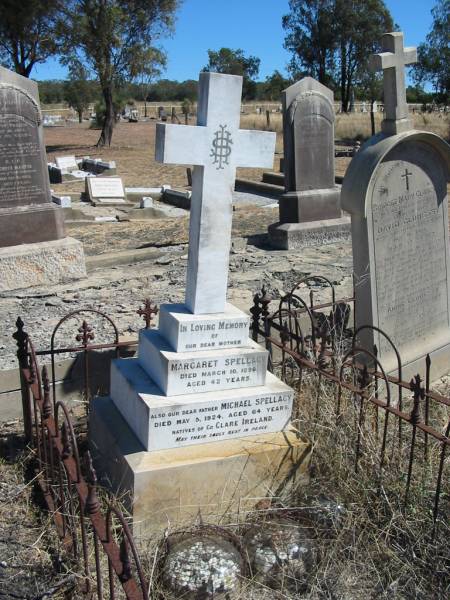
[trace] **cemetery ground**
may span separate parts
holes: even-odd
[[[325,497],[334,501],[325,523],[322,518],[307,521],[314,548],[314,567],[304,590],[304,573],[283,573],[273,592],[271,580],[245,580],[239,597],[254,600],[297,598],[351,600],[374,598],[408,600],[448,598],[449,585],[448,530],[443,523],[434,542],[429,541],[429,519],[419,501],[422,481],[413,481],[410,509],[405,517],[399,510],[401,488],[396,489],[395,471],[386,486],[386,497],[377,498],[372,478],[361,469],[356,475],[351,458],[353,441],[344,431],[337,437],[332,436],[330,425],[333,406],[323,382],[312,379],[297,400],[300,433],[314,442],[311,481],[290,497],[288,509],[314,505]],[[20,314],[38,347],[48,346],[50,334],[59,319],[70,311],[87,306],[105,311],[118,323],[121,340],[135,339],[143,323],[136,311],[147,296],[157,303],[178,302],[183,298],[188,236],[188,214],[179,213],[164,220],[71,225],[67,233],[83,242],[88,261],[88,276],[85,280],[0,294],[0,310],[4,326],[0,340],[2,377],[17,367],[13,337],[15,319]],[[32,472],[22,478],[34,456],[23,444],[21,423],[14,416],[0,428],[0,599],[77,598],[72,566],[64,556],[51,522],[32,502]],[[324,275],[336,284],[338,298],[352,295],[352,259],[350,242],[286,252],[270,250],[265,241],[267,226],[277,220],[278,208],[237,204],[233,219],[233,246],[230,264],[229,301],[248,312],[254,295],[264,285],[275,299],[306,275]],[[45,129],[49,159],[66,154],[99,156],[115,162],[126,186],[186,186],[186,169],[153,163],[154,122],[133,124],[120,123],[115,131],[112,147],[99,151],[94,146],[99,132],[84,125]],[[153,567],[161,549],[157,539],[142,552],[147,579],[152,579]],[[247,525],[267,520],[272,506],[260,506],[246,517]],[[82,191],[85,184],[73,182],[52,186],[56,193],[74,195]],[[324,396],[319,425],[315,418],[317,384]],[[261,170],[241,169],[238,175],[260,181]],[[92,214],[120,214],[114,209],[87,207]],[[337,159],[337,175],[343,175],[350,159]],[[146,260],[130,264],[126,259],[145,251]],[[318,282],[314,290],[318,301],[327,293]],[[449,388],[444,380],[439,391],[448,396]],[[97,331],[96,341],[101,342],[104,332]],[[281,135],[276,148],[281,156]],[[155,594],[159,583],[153,580]],[[6,401],[0,407],[8,410]]]

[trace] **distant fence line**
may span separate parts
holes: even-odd
[[[162,107],[169,116],[174,112],[178,115],[182,113],[182,102],[147,102],[137,101],[132,106],[128,105],[129,108],[138,108],[140,118],[158,118],[159,107]],[[240,111],[244,114],[259,114],[264,115],[267,111],[270,113],[282,113],[282,103],[251,102],[253,103],[243,103]],[[63,118],[77,118],[77,112],[71,108],[60,105],[42,105],[42,114],[47,117],[56,116]],[[450,106],[435,105],[431,104],[409,103],[408,105],[410,112],[428,112],[448,114],[450,111]],[[350,113],[370,113],[371,105],[370,101],[363,101],[359,102],[355,102]],[[84,113],[85,118],[95,113],[95,107],[92,103]],[[384,113],[384,103],[377,103],[374,112]],[[342,113],[340,102],[335,102],[334,105],[336,115]],[[197,109],[197,103],[192,103],[191,113],[195,114]]]

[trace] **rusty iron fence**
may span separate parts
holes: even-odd
[[[450,399],[430,389],[431,361],[429,354],[424,360],[424,383],[418,374],[408,382],[402,380],[403,367],[400,354],[390,338],[377,327],[365,326],[355,330],[355,315],[354,296],[338,299],[333,284],[324,277],[306,277],[296,284],[290,292],[278,300],[275,310],[269,310],[274,303],[264,288],[254,298],[251,327],[253,340],[264,342],[269,354],[269,368],[296,388],[298,399],[293,418],[299,417],[306,395],[315,395],[313,417],[316,422],[324,422],[336,432],[343,430],[353,449],[354,470],[372,473],[379,494],[388,494],[384,481],[390,477],[402,486],[401,510],[406,510],[410,504],[412,488],[418,488],[431,516],[433,536],[440,516],[448,513],[450,507],[448,451],[450,444]],[[370,328],[390,345],[397,360],[395,376],[386,372],[379,358],[376,344],[371,351],[359,345],[360,333]],[[329,289],[329,301],[317,303],[311,285]]]
[[[14,335],[18,348],[17,352],[20,368],[25,435],[35,454],[37,481],[47,508],[53,519],[60,539],[66,551],[82,573],[77,592],[91,598],[114,600],[119,597],[125,597],[129,600],[148,600],[148,588],[136,546],[124,515],[113,499],[100,500],[97,491],[97,478],[85,439],[76,433],[77,425],[66,404],[57,398],[55,359],[60,354],[82,355],[83,361],[82,393],[88,410],[91,391],[90,368],[90,354],[100,350],[112,350],[117,357],[124,346],[136,346],[138,341],[120,343],[116,326],[109,316],[99,311],[90,309],[72,312],[61,320],[52,332],[50,350],[35,350],[31,338],[24,330],[24,322],[19,318],[16,323],[17,329]],[[76,345],[65,344],[56,346],[57,333],[67,320],[76,317],[83,318],[75,334]],[[110,327],[112,340],[94,345],[95,334],[93,328],[84,318],[87,313],[95,315]],[[145,326],[149,328],[158,308],[148,300],[137,312],[145,319]],[[51,377],[46,366],[40,369],[38,356],[50,357]]]
[[[397,377],[386,373],[379,359],[376,346],[370,352],[358,345],[360,331],[355,330],[355,297],[338,298],[332,282],[321,276],[310,276],[299,281],[288,294],[275,302],[264,288],[255,296],[251,310],[251,331],[253,340],[264,343],[269,353],[269,368],[296,388],[298,400],[293,415],[294,420],[299,417],[305,393],[314,394],[315,421],[326,419],[329,430],[344,432],[352,446],[355,472],[370,471],[379,493],[387,494],[385,483],[391,473],[403,485],[402,508],[408,508],[415,480],[421,478],[423,494],[429,502],[433,533],[444,511],[441,506],[450,502],[445,482],[449,466],[446,457],[450,443],[449,398],[440,395],[430,389],[431,360],[427,356],[425,383],[417,376],[410,382],[402,381],[402,363],[398,352],[390,339],[380,330],[374,329],[390,343],[398,359]],[[109,352],[114,358],[137,346],[137,340],[120,342],[116,325],[106,313],[91,309],[80,310],[69,314],[59,321],[52,333],[49,349],[35,349],[19,317],[15,335],[20,370],[25,434],[36,455],[39,485],[60,537],[69,553],[82,567],[83,591],[87,596],[116,599],[115,585],[131,600],[149,598],[136,547],[124,516],[113,501],[105,500],[105,510],[97,497],[96,476],[84,440],[76,435],[77,427],[66,405],[58,396],[56,361],[62,354],[81,358],[80,387],[87,413],[91,396],[101,390],[94,386],[92,363],[96,353]],[[149,300],[136,312],[144,318],[146,328],[150,328],[159,308]],[[332,414],[325,412],[324,396],[331,398]],[[92,317],[106,339],[97,341],[97,331],[92,324]],[[41,371],[38,361],[41,357],[47,364]],[[77,326],[66,329],[73,318]],[[67,342],[70,331],[75,343]],[[306,388],[311,377],[315,386]],[[320,288],[320,302],[314,288]]]

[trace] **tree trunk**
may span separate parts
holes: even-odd
[[[77,111],[79,120],[79,123],[82,123],[83,111],[82,109]]]
[[[374,105],[375,99],[373,98],[371,99],[370,112],[371,128],[372,136],[375,136],[376,132],[375,126],[375,122]]]
[[[341,43],[340,55],[341,63],[340,88],[341,88],[341,104],[342,112],[347,113],[348,111],[348,98],[346,94],[346,82],[347,78],[346,67],[346,51],[345,44]]]
[[[97,143],[97,147],[110,146],[112,138],[113,130],[115,122],[114,108],[113,103],[112,86],[111,84],[107,84],[102,87],[102,92],[105,103],[105,118],[103,124],[102,131],[99,139]]]

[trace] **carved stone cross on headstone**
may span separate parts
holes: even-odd
[[[390,136],[412,129],[412,124],[409,118],[408,106],[406,100],[405,75],[405,65],[417,63],[417,50],[413,47],[404,48],[403,41],[403,33],[399,32],[384,34],[382,40],[382,53],[371,56],[370,65],[373,71],[384,71],[384,95],[385,117],[382,123],[382,131]]]
[[[235,183],[236,167],[272,168],[274,155],[276,134],[271,132],[239,130],[242,87],[242,77],[212,73],[200,73],[197,126],[157,124],[156,137],[156,160],[165,163],[195,165],[193,174],[186,295],[186,306],[195,314],[221,313],[225,310],[232,222],[232,194]]]

